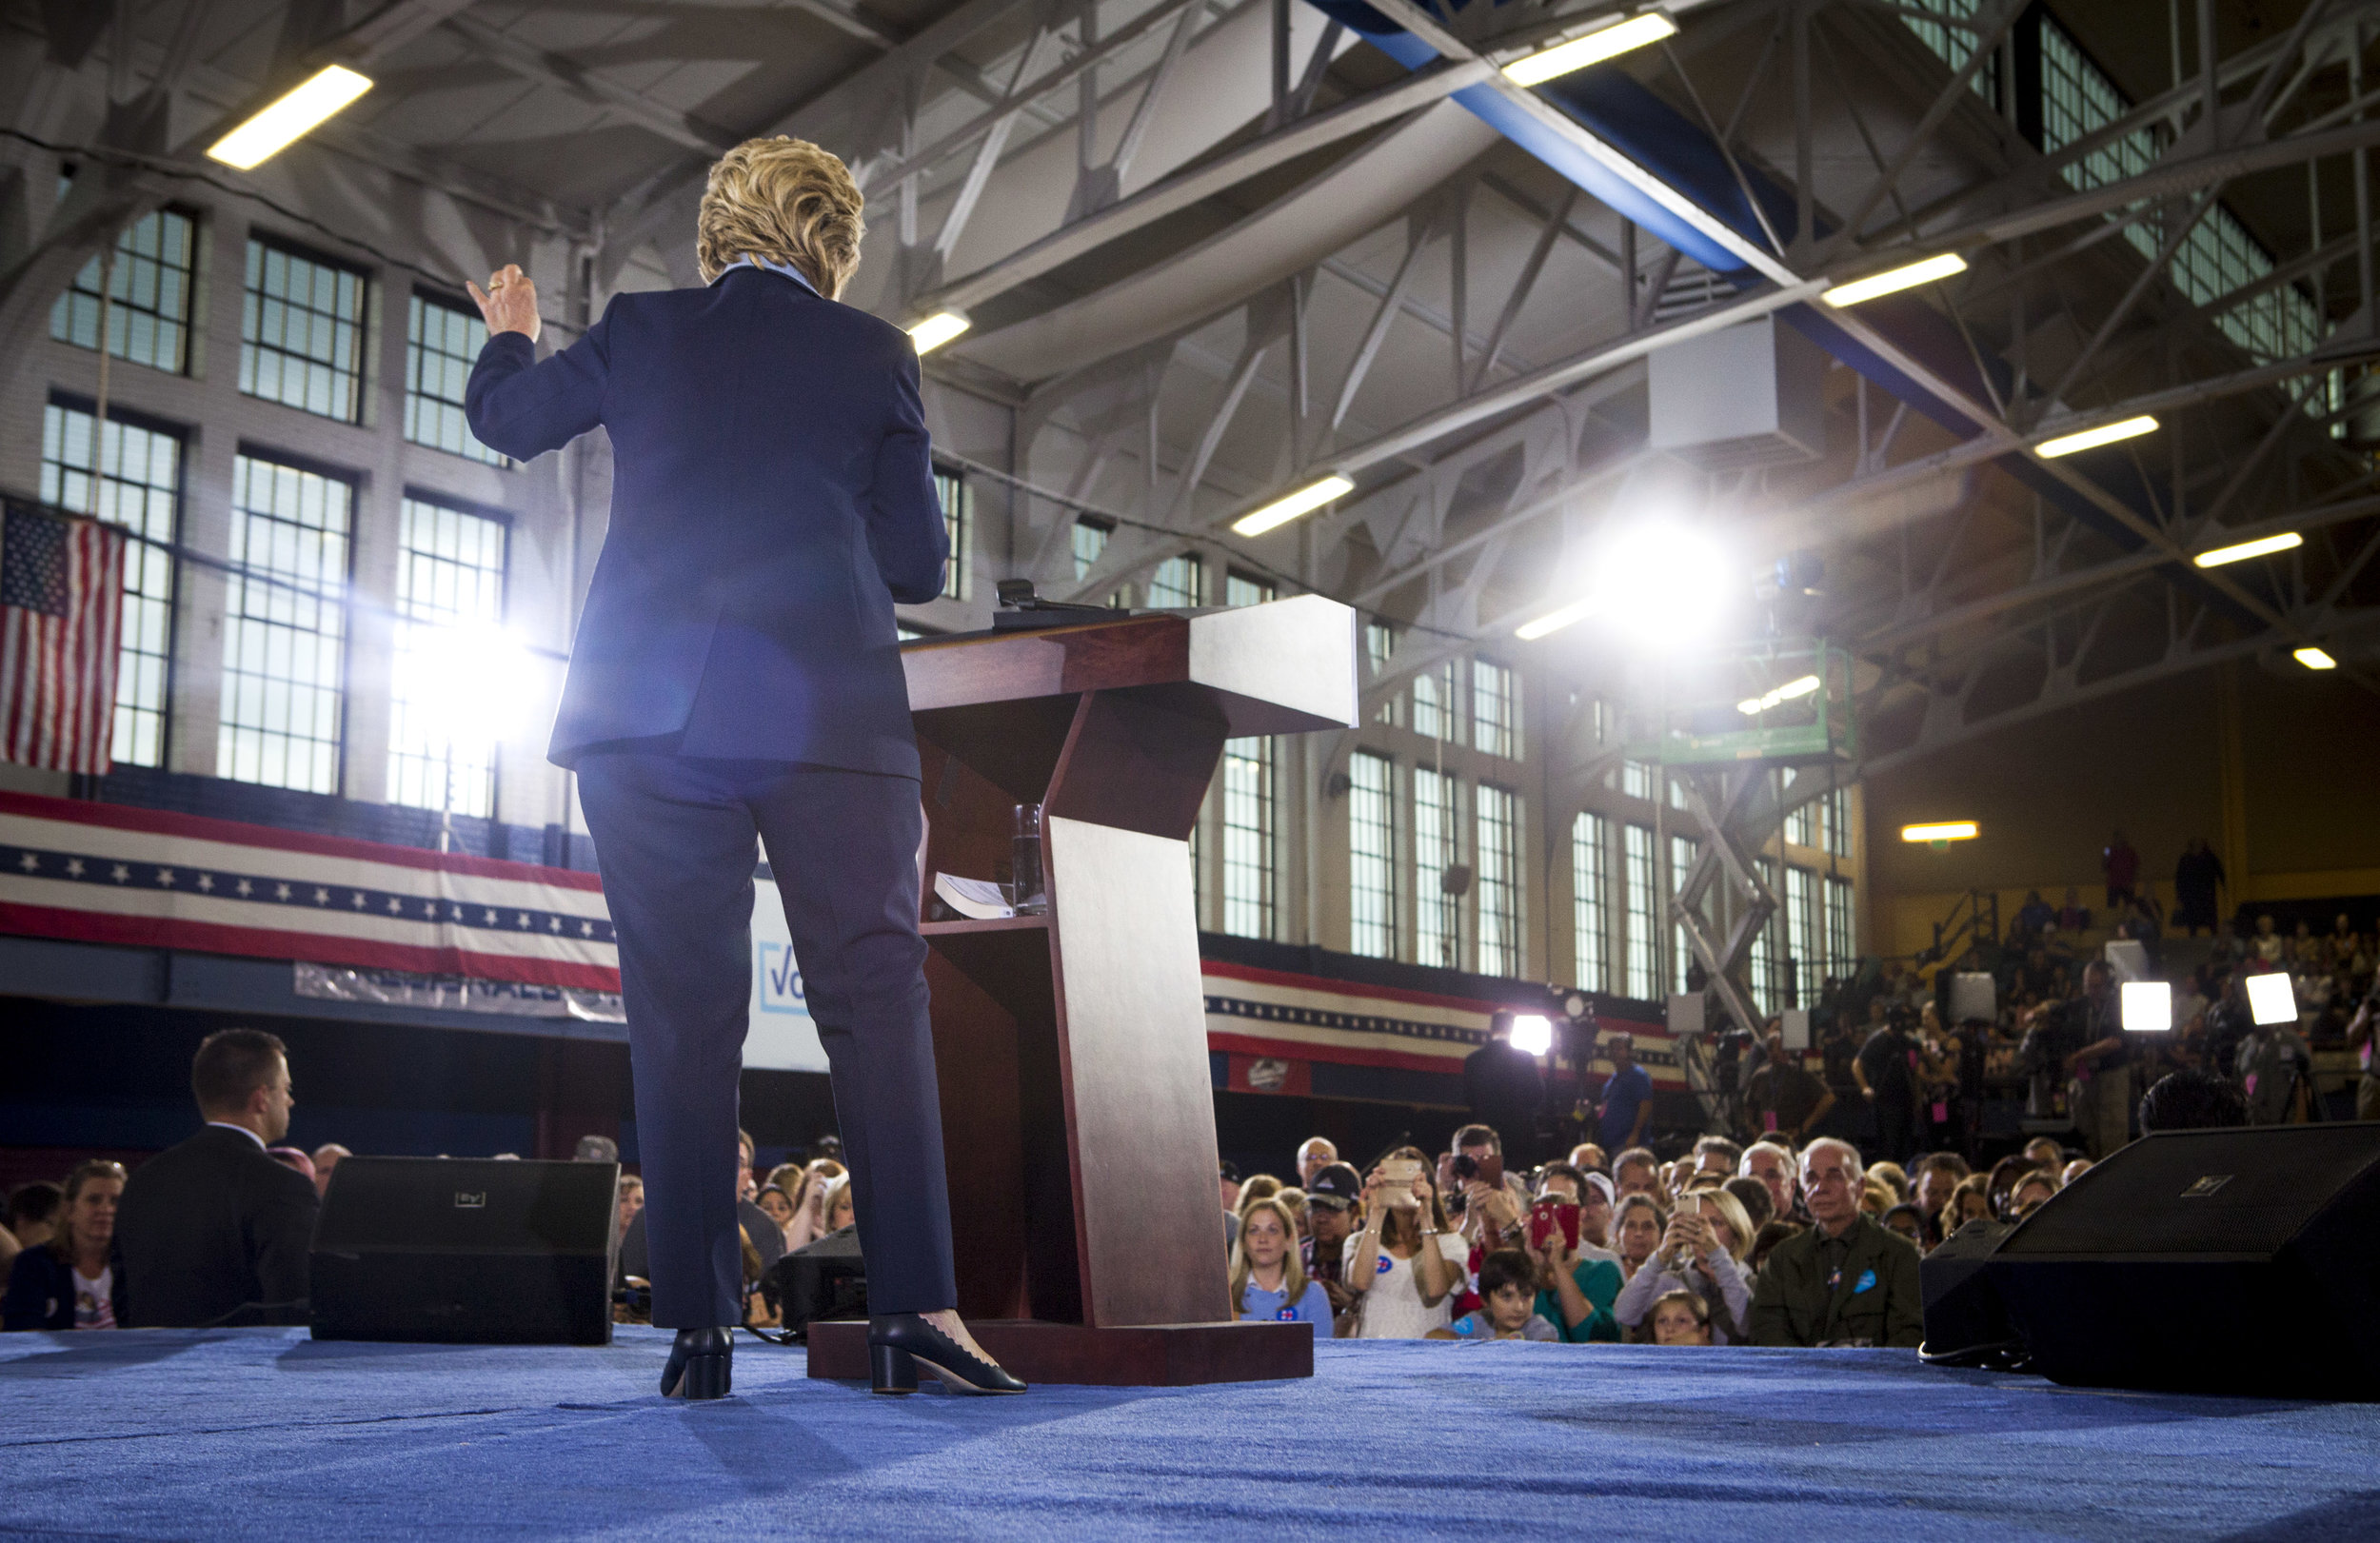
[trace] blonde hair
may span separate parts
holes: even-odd
[[[1743,1263],[1750,1254],[1754,1233],[1748,1213],[1736,1197],[1722,1188],[1694,1192],[1686,1197],[1698,1205],[1706,1202],[1716,1209],[1734,1236],[1734,1243],[1728,1252],[1738,1264]]]
[[[795,267],[824,298],[837,299],[860,265],[864,199],[843,161],[813,143],[783,136],[749,140],[726,152],[710,168],[697,216],[697,257],[700,273],[706,285],[743,257],[764,258]]]
[[[1233,1244],[1229,1269],[1229,1299],[1234,1319],[1245,1314],[1245,1295],[1253,1270],[1245,1250],[1246,1231],[1256,1213],[1262,1211],[1274,1215],[1283,1228],[1287,1242],[1283,1264],[1282,1290],[1286,1305],[1294,1308],[1304,1294],[1306,1283],[1299,1241],[1299,1229],[1289,1207],[1276,1197],[1264,1197],[1254,1201],[1240,1211],[1241,1230]]]

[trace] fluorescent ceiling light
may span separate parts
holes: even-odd
[[[2294,1023],[2299,1016],[2291,977],[2284,971],[2272,971],[2248,976],[2246,988],[2253,1022],[2259,1026],[2281,1023]]]
[[[1515,1049],[1533,1056],[1543,1056],[1552,1046],[1552,1024],[1550,1019],[1540,1015],[1519,1015],[1514,1019],[1510,1032],[1510,1042]]]
[[[1622,53],[1667,39],[1678,32],[1676,25],[1665,13],[1647,12],[1517,59],[1505,67],[1504,72],[1512,81],[1526,88],[1597,64]]]
[[[1760,697],[1748,699],[1737,703],[1737,710],[1748,716],[1755,716],[1775,707],[1783,702],[1815,693],[1822,683],[1816,675],[1809,675],[1780,685]]]
[[[1270,531],[1331,502],[1353,490],[1354,485],[1350,478],[1334,473],[1257,509],[1234,522],[1232,528],[1236,534],[1252,537]]]
[[[2312,670],[2327,670],[2338,667],[2335,659],[2320,647],[2310,645],[2293,650],[2293,657],[2304,666]]]
[[[1910,824],[1901,829],[1901,838],[1906,843],[1931,843],[1973,839],[1979,836],[1979,824],[1970,821]]]
[[[922,355],[928,353],[967,331],[972,326],[970,319],[961,311],[945,309],[935,313],[907,329],[917,352]]]
[[[2172,1026],[2172,990],[2169,983],[2161,981],[2125,981],[2121,988],[2121,1024],[2124,1031],[2139,1033],[2168,1032]]]
[[[2198,554],[2193,560],[2194,564],[2202,568],[2211,568],[2296,547],[2303,545],[2303,535],[2293,531],[2216,548]]]
[[[2056,458],[2153,432],[2160,426],[2155,417],[2144,414],[2115,423],[2049,440],[2036,446],[2036,453],[2045,458]]]
[[[1957,253],[1944,253],[1846,284],[1828,287],[1820,297],[1833,307],[1847,307],[1881,296],[1964,272],[1969,265]]]
[[[1591,597],[1561,606],[1521,625],[1516,632],[1516,637],[1522,641],[1537,641],[1585,619],[1597,609],[1597,600]]]
[[[208,157],[241,170],[252,169],[369,90],[374,82],[356,71],[335,64],[327,66],[242,123],[207,150]]]

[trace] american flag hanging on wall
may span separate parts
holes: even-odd
[[[48,769],[102,775],[109,771],[123,587],[124,535],[112,526],[10,500],[0,530],[0,760]]]

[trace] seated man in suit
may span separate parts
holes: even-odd
[[[125,1188],[115,1231],[123,1253],[128,1316],[132,1327],[172,1327],[304,1323],[307,1317],[308,1255],[319,1200],[313,1183],[266,1153],[287,1136],[293,1098],[284,1042],[271,1034],[237,1027],[219,1031],[204,1039],[193,1061],[192,1086],[205,1127],[187,1140],[139,1166]]]

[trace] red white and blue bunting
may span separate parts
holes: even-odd
[[[620,989],[614,935],[596,876],[156,811],[18,794],[0,794],[0,933],[336,964],[611,992]]]

